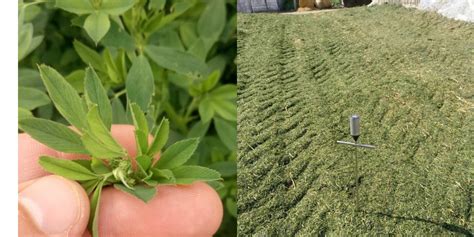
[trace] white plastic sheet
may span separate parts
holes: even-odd
[[[474,22],[474,0],[421,0],[418,8],[425,10],[435,11],[442,15],[446,16],[446,17],[464,21]]]

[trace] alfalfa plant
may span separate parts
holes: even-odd
[[[48,172],[62,176],[71,180],[79,181],[88,194],[91,195],[89,228],[93,236],[98,236],[98,224],[99,206],[102,189],[107,186],[113,186],[118,189],[133,195],[145,202],[150,200],[156,195],[156,186],[160,184],[172,185],[183,184],[190,184],[195,181],[213,181],[222,180],[219,172],[205,167],[192,165],[184,165],[196,150],[199,142],[198,137],[179,141],[171,145],[161,154],[159,160],[153,159],[160,152],[167,142],[169,133],[169,121],[163,118],[153,134],[153,141],[149,143],[149,137],[150,131],[147,119],[140,106],[129,101],[128,106],[135,130],[134,132],[137,149],[136,157],[132,157],[112,136],[110,132],[112,121],[112,107],[104,87],[94,69],[90,67],[86,69],[84,81],[84,94],[82,98],[73,87],[54,69],[42,64],[39,69],[42,80],[51,99],[58,111],[74,128],[69,127],[60,123],[40,118],[28,118],[20,120],[19,125],[21,129],[40,142],[55,150],[63,152],[89,155],[91,159],[68,160],[45,156],[40,157],[39,164]],[[140,55],[137,60],[144,57]]]

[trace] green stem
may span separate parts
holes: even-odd
[[[168,116],[168,118],[173,122],[171,123],[175,124],[179,131],[183,133],[184,134],[186,134],[188,129],[187,128],[186,123],[183,118],[179,115],[177,113],[174,109],[169,103],[165,103],[163,106],[164,111],[165,111]]]
[[[117,98],[126,93],[126,88],[125,88],[120,91],[116,93],[115,92],[114,98]]]
[[[187,108],[185,115],[185,121],[188,121],[191,114],[197,107],[197,105],[199,101],[200,100],[196,97],[195,98],[194,96],[192,101]]]

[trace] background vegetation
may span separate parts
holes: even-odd
[[[225,208],[225,218],[217,236],[232,236],[236,235],[236,80],[236,66],[234,62],[236,54],[236,0],[91,0],[91,5],[95,10],[90,12],[82,10],[80,1],[25,1],[19,0],[19,119],[33,116],[67,123],[52,105],[39,76],[37,64],[46,64],[60,72],[75,88],[79,93],[83,93],[83,83],[86,66],[90,65],[96,70],[113,104],[113,124],[132,123],[126,104],[127,99],[137,102],[146,113],[149,124],[153,127],[165,116],[169,118],[171,127],[169,144],[185,138],[200,137],[201,141],[197,153],[190,159],[189,164],[197,164],[218,170],[224,178],[224,183],[211,183],[220,194]],[[138,55],[145,55],[154,76],[129,79],[128,74]]]
[[[473,73],[474,49],[474,27],[472,23],[450,20],[434,13],[391,6],[382,6],[371,8],[355,8],[310,15],[238,14],[238,148],[239,153],[238,168],[238,233],[243,236],[326,236],[385,235],[418,236],[471,236],[474,231],[473,207],[474,191],[474,89]],[[377,145],[374,151],[335,144],[338,139],[350,141],[348,119],[351,114],[359,114],[361,118],[361,142]],[[354,171],[356,159],[359,167],[359,172]]]

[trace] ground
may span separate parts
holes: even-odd
[[[471,236],[474,229],[473,210],[474,186],[474,24],[451,20],[433,13],[391,6],[381,6],[370,8],[364,7],[327,12],[323,14],[290,15],[276,14],[239,14],[238,19],[238,187],[238,232],[240,236],[306,236],[329,235],[333,236],[376,235],[429,236]],[[377,145],[375,150],[336,145],[336,140],[350,141],[348,119],[351,114],[359,114],[361,118],[361,142]],[[359,171],[355,170],[356,160]]]

